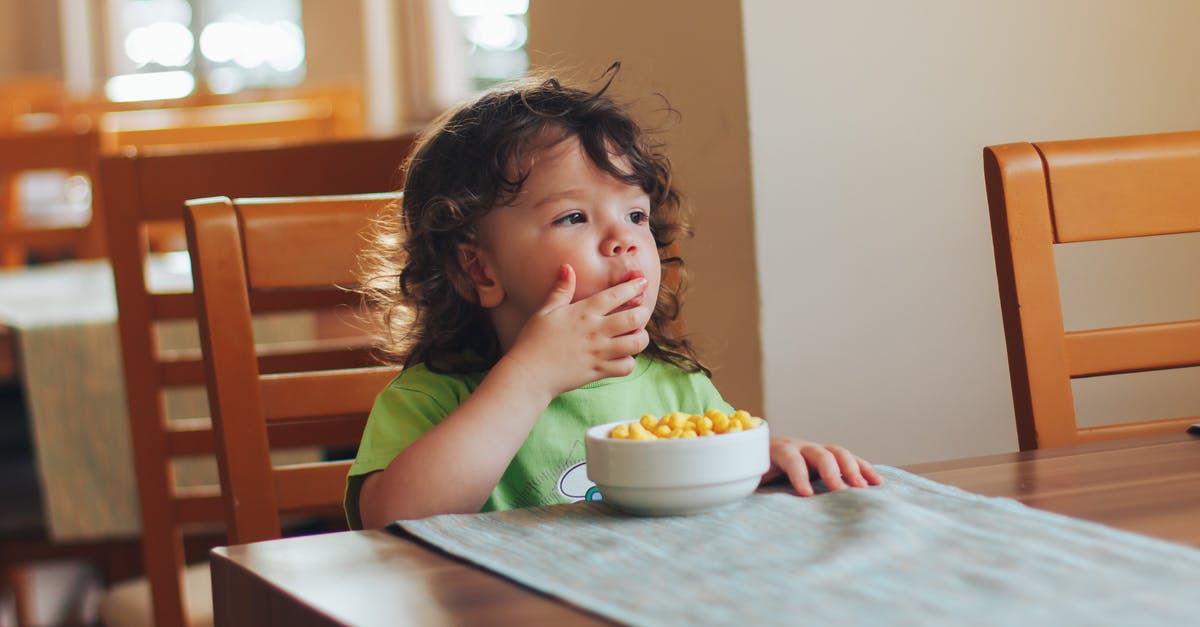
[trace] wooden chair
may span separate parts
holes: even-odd
[[[163,399],[166,390],[205,384],[204,370],[198,351],[160,351],[155,325],[161,321],[192,319],[197,313],[191,293],[153,293],[145,282],[148,244],[145,230],[154,224],[181,224],[185,200],[225,193],[241,196],[338,194],[393,190],[401,186],[398,167],[411,147],[412,136],[224,151],[115,155],[101,158],[100,169],[104,206],[108,209],[107,240],[114,273],[125,382],[141,510],[143,558],[153,602],[154,623],[162,627],[185,625],[183,580],[185,558],[181,540],[185,525],[225,520],[218,490],[212,487],[182,489],[175,486],[172,459],[213,454],[215,441],[209,420],[168,420]],[[280,369],[277,362],[261,366],[267,372]]]
[[[0,215],[0,267],[23,266],[30,252],[50,257],[99,258],[106,256],[103,233],[103,211],[99,193],[94,193],[90,221],[85,224],[33,224],[24,219],[25,212],[18,202],[17,176],[26,171],[56,169],[85,174],[94,185],[99,151],[110,154],[131,148],[200,146],[214,148],[250,144],[327,140],[347,137],[362,125],[360,118],[343,110],[357,111],[351,99],[353,91],[320,93],[310,98],[202,106],[107,112],[90,116],[70,115],[72,122],[42,130],[0,132]],[[161,229],[154,234],[155,248],[182,246],[183,237],[181,229]]]
[[[111,101],[103,93],[86,97],[66,99],[61,106],[64,119],[85,117],[97,124],[108,113],[168,109],[188,109],[200,107],[279,101],[305,101],[324,104],[332,109],[336,138],[349,138],[362,136],[365,123],[361,89],[356,83],[326,83],[316,82],[284,87],[269,87],[249,89],[227,94],[218,94],[200,91],[181,98],[148,101],[118,102]]]
[[[25,264],[29,253],[78,258],[96,258],[105,256],[100,212],[93,209],[90,221],[84,224],[64,224],[52,221],[42,224],[31,222],[19,198],[18,182],[23,173],[40,170],[63,170],[84,175],[95,181],[99,150],[97,134],[92,128],[54,128],[46,130],[0,132],[0,245],[0,267],[17,267]]]
[[[284,100],[176,108],[167,108],[111,112],[100,115],[101,149],[107,153],[113,153],[125,146],[141,147],[203,144],[211,146],[228,145],[265,140],[316,140],[337,138],[338,131],[332,103],[323,98],[310,100]]]
[[[12,126],[23,116],[43,113],[58,114],[61,110],[65,99],[62,81],[54,77],[39,75],[29,75],[0,80],[0,127]]]
[[[1053,246],[1058,244],[1200,231],[1200,132],[1139,136],[998,145],[984,149],[984,167],[1019,444],[1022,450],[1182,430],[1197,417],[1162,419],[1083,428],[1076,424],[1071,379],[1200,365],[1200,320],[1065,332]]]
[[[231,543],[246,543],[281,537],[280,512],[306,512],[321,507],[340,513],[346,478],[352,460],[273,467],[269,449],[278,441],[268,437],[268,425],[277,430],[288,424],[297,442],[335,447],[356,447],[376,394],[397,374],[398,368],[373,366],[370,337],[361,336],[355,346],[295,355],[290,372],[261,373],[251,315],[257,311],[342,309],[345,314],[357,310],[358,294],[345,288],[355,285],[358,252],[366,242],[364,233],[373,218],[399,199],[399,193],[374,195],[244,199],[214,198],[189,201],[185,213],[213,425],[217,435],[222,494]]]

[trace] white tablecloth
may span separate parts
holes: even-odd
[[[0,323],[15,329],[19,373],[26,397],[46,521],[51,537],[61,541],[137,535],[141,527],[116,319],[117,311],[111,268],[107,261],[72,261],[0,273]],[[185,252],[153,257],[147,267],[151,288],[157,292],[191,291],[190,267]],[[201,417],[209,415],[203,388],[172,391],[167,397],[168,415],[173,418]],[[213,459],[175,462],[178,483],[189,485],[215,483],[216,474]],[[160,325],[160,341],[165,349],[199,346],[195,324],[186,321]],[[310,318],[290,316],[262,325],[281,339],[311,336],[314,328]],[[312,452],[300,456],[311,459]]]

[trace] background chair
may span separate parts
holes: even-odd
[[[0,80],[0,128],[17,124],[22,116],[45,113],[56,114],[61,111],[65,98],[64,88],[60,80],[52,76],[44,75],[28,75],[7,78]]]
[[[18,183],[22,174],[44,170],[59,170],[84,175],[91,180],[95,180],[99,153],[98,134],[86,125],[80,128],[65,127],[33,131],[0,131],[0,246],[0,267],[15,267],[24,265],[30,253],[49,257],[98,258],[104,255],[103,232],[98,212],[94,211],[85,223],[64,221],[50,214],[37,219],[23,204]]]
[[[110,154],[125,146],[149,146],[205,144],[210,146],[231,145],[252,141],[280,139],[305,140],[333,139],[338,137],[339,130],[331,101],[321,98],[309,100],[287,100],[109,112],[99,116],[102,150]]]
[[[225,193],[241,196],[338,194],[392,190],[403,185],[398,168],[411,147],[412,136],[224,151],[128,154],[101,158],[100,169],[104,205],[108,211],[106,230],[117,296],[122,356],[141,513],[143,560],[153,603],[153,623],[162,627],[188,624],[184,609],[188,596],[202,609],[209,608],[206,571],[189,579],[199,587],[191,596],[184,591],[185,554],[182,539],[187,525],[225,521],[219,492],[214,486],[181,488],[175,484],[174,459],[213,455],[215,442],[209,419],[169,420],[163,396],[170,390],[204,385],[205,375],[198,351],[161,351],[158,322],[194,319],[197,310],[191,293],[156,293],[145,281],[149,251],[147,228],[164,224],[181,225],[185,200]],[[146,593],[134,584],[112,594],[112,602],[101,608],[106,621],[112,624],[121,616],[136,619]],[[263,372],[278,370],[281,365],[264,357]]]
[[[215,198],[188,202],[185,217],[213,424],[217,437],[222,496],[231,543],[245,543],[281,537],[280,512],[307,512],[321,508],[340,513],[347,473],[352,460],[273,467],[269,451],[279,438],[268,437],[268,425],[277,430],[287,425],[295,444],[356,447],[376,393],[398,372],[398,368],[378,366],[371,354],[371,338],[363,335],[357,345],[295,355],[289,372],[261,373],[251,318],[256,311],[339,309],[347,316],[358,310],[359,295],[344,288],[356,285],[357,254],[367,241],[363,236],[372,219],[400,197],[398,193],[352,196],[241,199]]]
[[[1197,417],[1163,419],[1081,428],[1076,423],[1071,379],[1200,365],[1200,320],[1065,332],[1054,253],[1056,244],[1200,231],[1200,132],[1123,137],[998,145],[984,149],[984,167],[1019,444],[1023,450],[1182,430]]]

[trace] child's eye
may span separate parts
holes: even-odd
[[[586,222],[586,217],[580,212],[576,211],[567,214],[553,221],[553,224],[578,224]]]
[[[630,218],[633,223],[638,225],[647,224],[649,221],[649,215],[644,211],[640,210],[636,210],[630,213]]]

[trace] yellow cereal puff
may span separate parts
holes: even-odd
[[[651,440],[658,439],[656,435],[642,428],[640,429],[635,429],[631,430],[630,437],[629,439],[636,440]]]
[[[615,426],[609,433],[609,438],[620,439],[665,439],[702,437],[747,430],[761,426],[764,422],[762,418],[756,417],[744,410],[737,410],[728,415],[717,409],[709,409],[702,415],[676,411],[657,417],[651,414],[643,414],[639,420]]]

